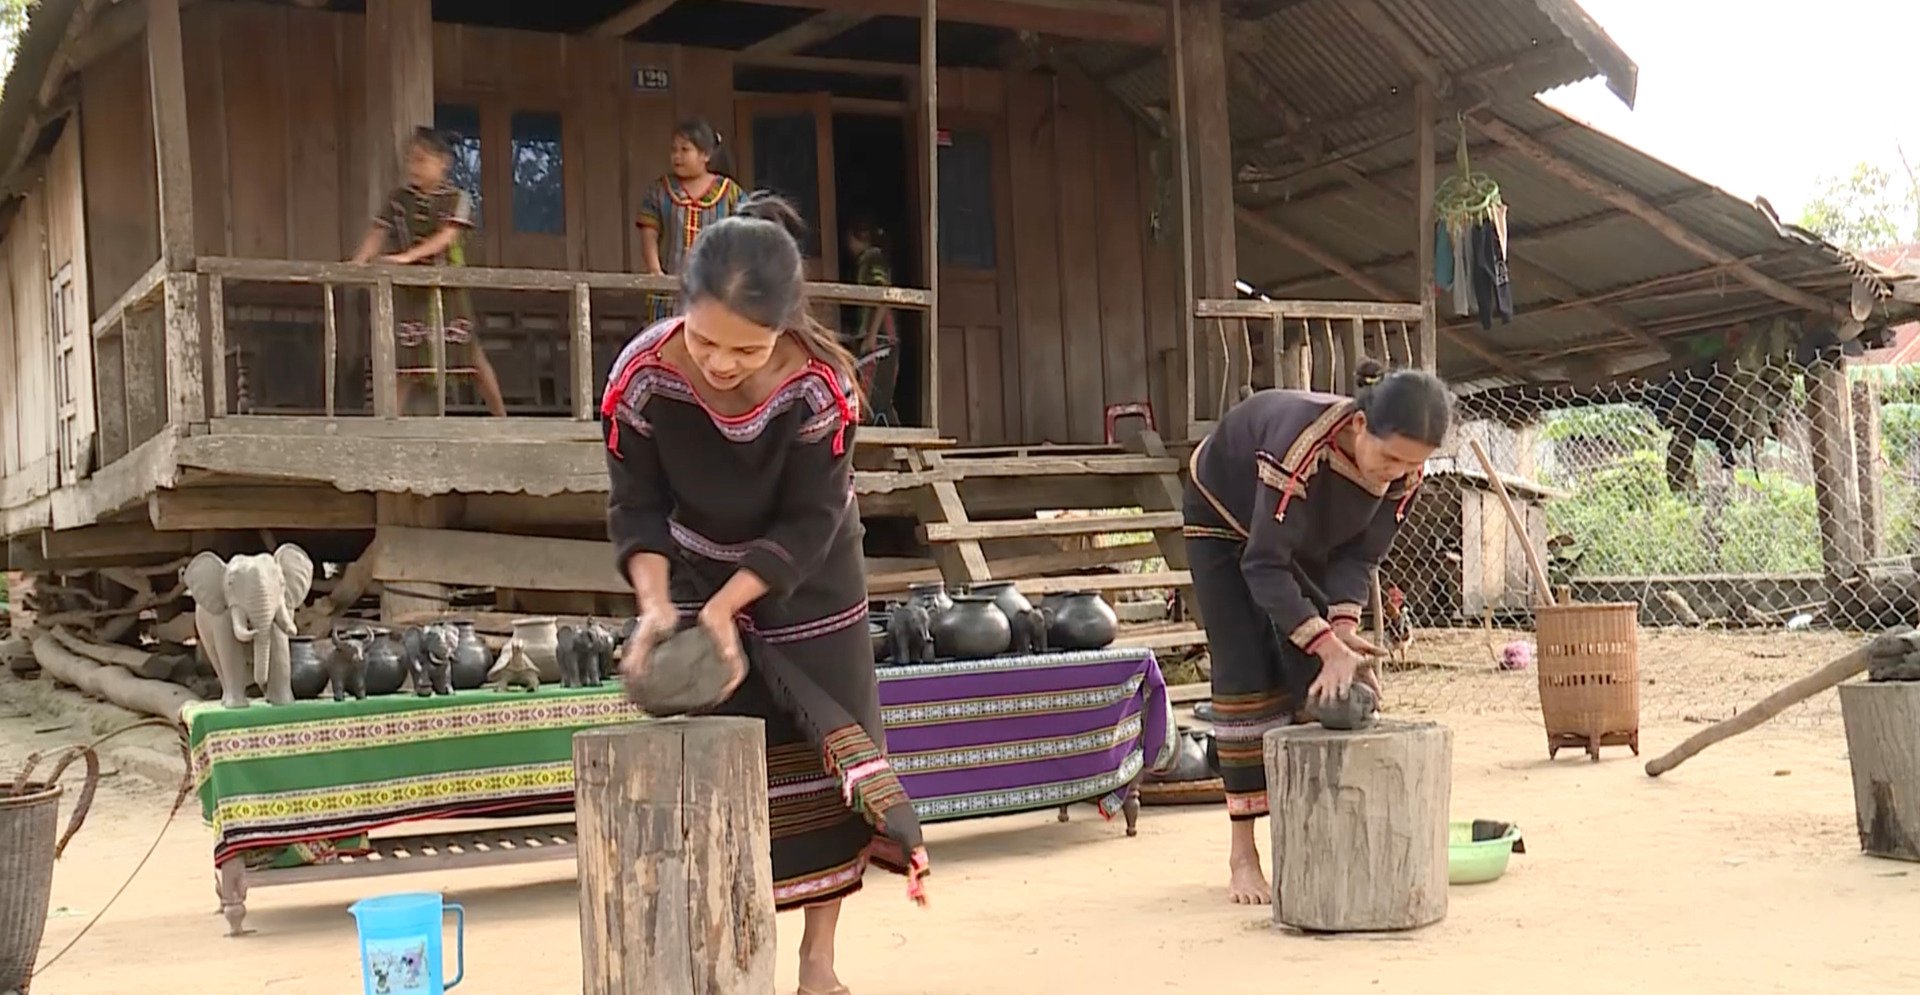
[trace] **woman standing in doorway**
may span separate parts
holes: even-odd
[[[670,148],[670,171],[655,183],[640,207],[636,223],[641,232],[643,273],[653,275],[680,275],[685,258],[702,231],[734,213],[744,194],[739,186],[727,173],[729,168],[721,137],[705,119],[693,118],[681,122],[672,136]],[[663,320],[676,312],[676,302],[670,294],[656,294],[649,297],[650,323]]]
[[[609,529],[619,568],[634,587],[640,621],[621,669],[630,679],[644,673],[651,647],[686,623],[705,627],[729,670],[732,684],[717,714],[750,715],[765,720],[776,905],[806,910],[799,977],[801,995],[845,995],[835,967],[835,932],[842,900],[859,889],[869,860],[907,876],[909,895],[922,902],[927,860],[916,815],[886,757],[870,636],[861,522],[852,489],[852,452],[860,405],[851,356],[808,313],[800,251],[790,231],[799,221],[785,201],[761,193],[742,202],[739,213],[704,230],[689,252],[679,278],[687,313],[649,327],[628,344],[612,369],[601,409],[610,475]]]
[[[1432,374],[1406,369],[1389,374],[1369,360],[1357,371],[1360,388],[1353,398],[1277,389],[1259,391],[1230,410],[1193,452],[1184,504],[1185,538],[1197,604],[1205,625],[1211,659],[1215,739],[1231,824],[1229,900],[1241,904],[1266,904],[1272,896],[1254,837],[1255,819],[1269,813],[1262,740],[1267,730],[1293,722],[1315,703],[1344,698],[1356,678],[1380,690],[1369,659],[1383,653],[1359,634],[1363,604],[1369,600],[1371,571],[1385,555],[1418,489],[1423,467],[1450,427],[1451,401],[1447,386]]]
[[[857,371],[862,390],[867,398],[871,424],[898,424],[893,406],[899,363],[899,338],[892,309],[881,304],[855,307],[856,325],[847,340],[848,348],[857,359]],[[855,259],[855,283],[863,286],[888,287],[893,286],[890,238],[871,218],[863,215],[855,218],[846,229],[846,246]]]

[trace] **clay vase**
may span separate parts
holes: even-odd
[[[928,611],[929,615],[935,617],[951,609],[954,603],[944,584],[937,582],[925,582],[908,585],[909,601],[920,605]]]
[[[553,617],[539,617],[513,620],[514,638],[520,641],[525,651],[536,667],[542,683],[560,683],[561,675],[558,660],[557,619]]]
[[[1054,618],[1049,630],[1050,646],[1070,650],[1089,650],[1103,648],[1112,643],[1118,632],[1118,616],[1111,606],[1095,592],[1069,592],[1053,600]]]
[[[970,590],[971,595],[990,598],[994,603],[1009,620],[1016,618],[1023,612],[1032,609],[1033,605],[1025,595],[1021,593],[1013,582],[999,581],[974,585]]]
[[[868,626],[875,662],[879,663],[887,660],[890,655],[889,634],[887,626],[883,618],[869,615]]]
[[[466,690],[478,688],[484,683],[493,660],[485,644],[475,632],[473,621],[456,619],[453,623],[457,631],[458,636],[453,656],[450,677],[452,687],[457,690]]]
[[[289,674],[292,693],[295,700],[310,700],[318,698],[328,681],[329,676],[314,647],[314,638],[307,636],[293,636],[289,642]]]
[[[930,627],[936,650],[942,658],[967,659],[990,657],[1006,652],[1011,644],[1011,627],[1009,619],[994,602],[994,598],[975,595],[965,595],[953,599],[952,608],[934,617]]]
[[[366,651],[367,669],[365,679],[366,692],[369,696],[390,695],[399,691],[408,676],[402,648],[394,639],[392,633],[382,630],[376,632]]]

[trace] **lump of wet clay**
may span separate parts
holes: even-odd
[[[655,646],[648,655],[644,673],[637,679],[630,678],[625,681],[626,697],[651,716],[664,717],[706,710],[720,703],[724,689],[731,676],[711,638],[704,629],[697,626],[685,629]]]
[[[1368,728],[1374,723],[1377,704],[1377,697],[1370,686],[1356,682],[1350,685],[1346,698],[1316,705],[1316,711],[1322,727],[1332,730],[1347,731]]]

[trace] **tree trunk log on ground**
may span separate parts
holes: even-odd
[[[658,720],[581,732],[573,738],[584,989],[587,995],[668,992],[690,995],[771,995],[774,982],[775,937],[764,733],[760,720],[730,716]]]
[[[33,653],[43,669],[60,682],[73,686],[89,694],[133,711],[178,722],[181,708],[200,699],[186,689],[170,683],[138,677],[119,667],[102,664],[72,652],[61,645],[52,634],[42,632],[33,642]]]
[[[1920,681],[1882,681],[1841,684],[1839,694],[1852,774],[1857,821],[1862,851],[1871,855],[1920,862]]]
[[[158,680],[165,679],[171,668],[171,662],[148,652],[123,646],[102,644],[82,637],[66,627],[55,627],[53,635],[63,648],[99,663],[121,666],[138,677]]]
[[[1447,912],[1451,731],[1435,723],[1382,720],[1370,729],[1334,732],[1316,725],[1289,726],[1267,732],[1264,743],[1271,823],[1275,922],[1303,930],[1332,932],[1405,930],[1442,920]]]

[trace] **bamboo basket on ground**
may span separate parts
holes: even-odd
[[[1639,695],[1638,672],[1638,603],[1577,604],[1561,603],[1536,606],[1536,626],[1538,687],[1550,758],[1562,747],[1582,748],[1597,762],[1601,747],[1626,745],[1638,756]]]
[[[0,881],[7,884],[0,892],[0,992],[29,992],[49,909],[53,864],[84,819],[100,778],[99,756],[88,747],[71,747],[61,752],[52,773],[43,781],[30,779],[41,755],[32,754],[17,778],[10,782],[0,780]],[[58,815],[63,790],[57,782],[67,766],[78,757],[86,760],[87,778],[64,833],[59,832]]]

